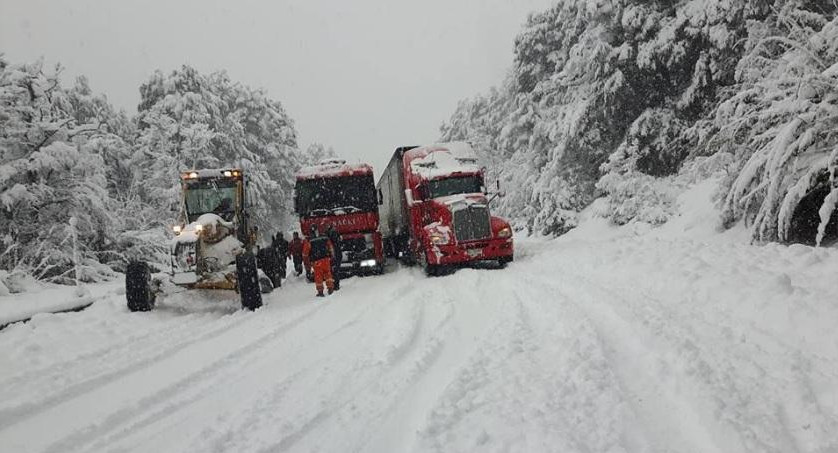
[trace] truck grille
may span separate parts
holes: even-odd
[[[491,234],[489,213],[486,206],[473,205],[463,209],[453,211],[454,229],[457,241],[465,241],[480,240],[489,238]]]
[[[351,262],[360,261],[366,259],[373,258],[374,254],[373,245],[367,243],[363,236],[358,238],[343,239],[341,243],[342,255],[342,262]]]

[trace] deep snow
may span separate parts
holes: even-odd
[[[394,267],[384,276],[343,280],[341,291],[324,300],[314,299],[314,289],[297,278],[265,298],[266,306],[254,313],[238,311],[235,296],[219,292],[191,292],[171,297],[150,313],[128,313],[121,295],[111,295],[79,314],[43,315],[0,331],[0,450],[19,452],[125,451],[338,452],[464,452],[838,452],[838,250],[794,246],[748,246],[744,231],[714,232],[706,184],[682,196],[683,216],[656,230],[636,225],[616,229],[592,218],[559,240],[518,239],[516,261],[506,269],[465,269],[441,278],[427,278],[417,269]]]

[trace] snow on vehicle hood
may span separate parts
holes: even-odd
[[[184,227],[180,234],[173,239],[173,244],[196,242],[198,239],[199,224],[201,230],[207,231],[211,234],[215,234],[215,230],[220,226],[235,230],[235,225],[231,222],[229,222],[217,215],[212,213],[208,213],[202,215],[195,220]]]
[[[411,170],[413,173],[428,179],[433,179],[437,177],[444,176],[459,172],[464,173],[478,173],[482,169],[479,165],[477,156],[473,149],[469,144],[461,142],[452,142],[454,143],[437,144],[424,147],[431,151],[425,156],[414,160],[410,162]]]

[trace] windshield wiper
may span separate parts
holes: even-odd
[[[331,211],[327,209],[313,209],[308,212],[308,215],[311,216],[330,215]]]
[[[331,209],[332,213],[336,213],[338,211],[343,211],[347,213],[359,212],[362,210],[361,209],[354,206],[346,206],[342,207],[338,207]]]

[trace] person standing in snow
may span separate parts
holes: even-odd
[[[326,235],[320,235],[316,225],[312,225],[309,238],[303,244],[303,258],[307,269],[311,268],[313,271],[317,297],[324,297],[323,290],[324,281],[329,294],[332,294],[334,290],[334,283],[331,266],[331,259],[334,255],[334,249],[330,240]]]
[[[326,236],[328,237],[332,244],[334,252],[331,262],[332,275],[334,280],[334,290],[336,291],[340,289],[340,277],[339,273],[342,260],[341,236],[335,229],[333,225],[329,225],[326,231]]]
[[[272,248],[274,249],[277,256],[281,275],[284,279],[287,274],[287,260],[289,252],[289,243],[285,240],[282,232],[278,232],[273,238],[272,243]]]
[[[303,242],[300,237],[298,232],[294,232],[292,240],[288,247],[288,256],[291,257],[294,265],[295,275],[298,276],[302,274],[303,268]]]

